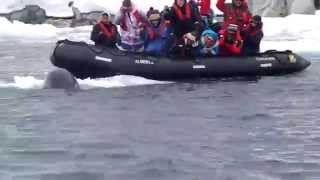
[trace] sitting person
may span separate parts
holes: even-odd
[[[143,13],[135,8],[131,2],[131,0],[123,0],[122,6],[119,13],[117,15],[115,19],[116,23],[116,24],[120,25],[121,40],[121,44],[117,44],[118,48],[121,50],[135,52],[143,52],[144,50],[144,41],[143,37],[147,20]]]
[[[200,56],[209,56],[218,55],[219,51],[219,38],[218,34],[213,31],[209,29],[207,29],[202,33],[200,43]]]
[[[251,20],[249,26],[244,29],[241,34],[244,40],[243,45],[242,54],[245,55],[254,55],[260,52],[260,43],[264,35],[262,30],[263,24],[260,16],[256,15]]]
[[[161,20],[161,13],[157,10],[151,9],[151,7],[148,13],[148,19],[150,24],[150,28],[146,28],[146,35],[145,39],[146,41],[145,48],[145,52],[148,54],[160,56],[161,55],[167,55],[171,45],[173,44],[173,37],[169,34],[171,34],[171,30],[170,25],[168,22],[164,21]]]
[[[220,50],[219,55],[224,56],[233,56],[240,55],[241,53],[242,43],[242,39],[237,25],[231,24],[230,24],[227,29],[224,29],[220,31],[220,38],[219,42]]]
[[[232,3],[230,4],[225,4],[225,0],[218,0],[216,5],[218,9],[224,13],[224,24],[223,29],[226,29],[230,24],[234,24],[238,25],[240,33],[248,24],[252,16],[249,10],[246,0],[232,0]]]
[[[203,25],[199,22],[198,21],[193,25],[195,26],[195,30],[191,32],[184,34],[181,39],[177,41],[174,48],[173,47],[174,52],[173,53],[177,54],[183,57],[194,57],[198,54],[197,52],[199,48],[199,43],[202,31],[203,31]]]
[[[116,26],[110,22],[109,17],[110,16],[106,13],[103,13],[101,18],[100,22],[95,25],[91,33],[91,40],[95,42],[96,45],[108,46],[109,47],[114,47],[120,37]]]

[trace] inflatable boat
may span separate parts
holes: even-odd
[[[131,75],[144,77],[149,79],[160,80],[173,80],[197,78],[212,78],[242,76],[254,76],[277,75],[281,75],[298,72],[307,68],[311,64],[306,59],[290,51],[281,52],[272,50],[253,56],[208,57],[198,58],[164,57],[149,56],[141,53],[136,53],[124,52],[114,48],[100,47],[87,44],[83,42],[73,42],[68,40],[58,41],[51,56],[51,60],[52,64],[58,67],[63,68],[69,71],[76,77],[81,79],[90,78],[97,78],[108,77],[118,75]]]

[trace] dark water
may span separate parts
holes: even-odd
[[[189,83],[181,83],[105,89],[101,88],[87,90],[72,94],[54,90],[24,90],[12,88],[0,88],[0,179],[7,180],[140,180],[160,179],[165,180],[313,180],[320,180],[320,99],[319,94],[320,58],[314,55],[313,66],[301,73],[279,77],[265,77],[253,79],[208,80]],[[12,43],[6,46],[0,45],[0,79],[8,80],[17,75],[30,75],[39,77],[52,68],[47,57],[52,44],[25,45]]]

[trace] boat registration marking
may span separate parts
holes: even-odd
[[[277,59],[274,57],[256,57],[256,60],[259,61],[274,61]]]
[[[98,56],[96,56],[95,59],[98,60],[99,60],[111,63],[112,61],[112,59]]]
[[[265,68],[267,68],[272,67],[272,63],[266,63],[264,64],[260,64],[260,67]]]
[[[141,64],[152,65],[155,63],[149,60],[143,59],[137,59],[139,60],[135,60],[136,65],[137,64]]]
[[[206,69],[206,66],[204,65],[193,65],[193,69]]]

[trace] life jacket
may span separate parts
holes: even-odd
[[[150,40],[154,40],[159,37],[162,37],[165,33],[165,32],[168,27],[166,24],[161,22],[159,26],[160,27],[153,27],[153,26],[150,28],[148,28],[148,37]]]
[[[197,0],[197,2],[200,8],[200,13],[202,16],[206,16],[210,14],[211,0]]]
[[[175,13],[178,17],[179,20],[183,21],[191,19],[191,7],[189,3],[186,3],[184,6],[185,10],[185,14],[183,14],[180,8],[175,4],[173,6]]]
[[[116,27],[111,25],[108,25],[100,21],[98,24],[100,29],[105,36],[109,38],[112,38],[117,32]]]
[[[236,44],[230,44],[226,42],[226,37],[227,33],[226,30],[222,30],[219,32],[220,36],[219,42],[220,46],[220,50],[219,54],[222,56],[229,56],[236,55],[240,55],[242,47],[243,40],[242,39],[239,31],[236,33],[235,40],[238,43]]]
[[[239,26],[240,30],[246,26],[249,22],[252,16],[248,9],[248,5],[244,5],[240,7],[236,7],[231,4],[228,5],[226,5],[224,16],[225,27],[226,27],[230,24],[236,24]]]

